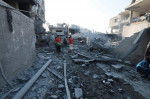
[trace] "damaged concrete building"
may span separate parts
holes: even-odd
[[[120,57],[120,58],[129,60],[135,65],[144,58],[144,54],[146,47],[146,46],[150,39],[149,23],[149,19],[150,5],[149,7],[150,1],[148,0],[132,0],[131,4],[127,7],[126,7],[124,12],[121,13],[117,16],[111,19],[110,18],[110,23],[109,27],[111,28],[111,33],[114,33],[122,35],[123,40],[122,41],[119,45],[114,51],[115,56]]]
[[[123,27],[125,25],[129,23],[129,11],[125,11],[120,13],[119,14],[119,15],[114,17],[110,19],[109,24],[109,26],[111,30],[111,34],[117,34],[122,35]]]
[[[15,77],[21,72],[29,66],[31,66],[31,65],[35,59],[36,54],[35,53],[35,41],[36,43],[35,28],[35,20],[33,19],[37,19],[37,17],[41,19],[39,15],[43,16],[44,18],[44,9],[42,13],[41,12],[40,7],[38,7],[38,2],[40,1],[41,5],[45,5],[42,3],[45,1],[41,0],[36,0],[38,1],[32,0],[0,0],[0,13],[1,11],[0,18],[0,39],[0,58],[1,72],[3,71],[5,76],[8,80],[12,80]],[[3,78],[1,74],[0,77],[0,83],[1,81],[0,87],[4,85],[5,84],[5,80]],[[36,14],[36,12],[39,13],[41,14]],[[35,9],[36,7],[37,5],[37,9]]]

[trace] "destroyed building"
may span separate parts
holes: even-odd
[[[117,34],[122,35],[123,27],[123,26],[128,24],[129,22],[129,11],[126,11],[119,13],[119,15],[110,19],[109,22],[109,26],[111,30],[110,33],[113,34]]]
[[[132,3],[127,7],[126,7],[124,12],[118,13],[120,14],[110,19],[109,24],[110,30],[111,28],[111,33],[119,34],[123,36],[124,37],[129,37],[133,35],[133,34],[142,30],[145,28],[149,27],[148,24],[149,23],[147,19],[149,14],[150,8],[148,5],[150,4],[150,1],[148,0],[132,0]]]
[[[149,22],[149,18],[150,6],[149,8],[150,1],[148,0],[132,0],[131,4],[125,8],[125,11],[121,13],[117,16],[111,19],[110,18],[110,23],[111,33],[114,33],[122,35],[122,41],[116,49],[114,49],[114,53],[113,54],[118,57],[125,60],[129,60],[135,65],[144,58],[144,53],[147,45],[150,39],[150,35]]]
[[[0,39],[0,64],[2,68],[1,71],[3,71],[5,76],[6,77],[8,81],[13,79],[15,77],[21,72],[29,66],[31,66],[31,65],[35,59],[35,44],[36,40],[35,31],[39,31],[43,29],[37,30],[35,29],[38,28],[39,28],[41,24],[40,25],[34,24],[37,23],[41,23],[37,21],[40,20],[44,19],[44,0],[36,0],[38,1],[32,0],[0,0],[0,13],[1,11],[0,18]],[[1,82],[0,86],[4,85],[5,81],[2,76],[1,74],[0,76],[0,82]],[[39,27],[34,27],[37,26]]]

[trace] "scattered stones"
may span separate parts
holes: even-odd
[[[118,91],[121,93],[123,93],[123,89],[122,88],[118,88]]]
[[[104,79],[103,82],[106,86],[111,87],[112,87],[111,83],[107,81],[107,83]]]
[[[78,58],[78,55],[74,55],[70,57],[73,59]]]
[[[47,78],[47,74],[45,72],[44,74],[43,72],[42,77]]]
[[[125,99],[131,99],[131,97],[127,96],[127,98]]]
[[[109,93],[114,94],[114,91],[112,90],[108,90],[108,92],[111,92]]]
[[[28,75],[23,75],[25,76],[18,76],[17,80],[21,83],[27,82],[29,79],[30,78],[26,76]]]
[[[20,87],[18,87],[16,88],[11,92],[16,92],[20,90]]]
[[[113,83],[113,79],[107,79],[107,81]]]
[[[90,74],[90,71],[87,71],[83,74],[87,76]]]
[[[114,79],[119,81],[120,79],[118,75],[113,75],[113,77]]]
[[[63,88],[66,87],[62,84],[59,84],[58,87],[59,88]]]
[[[58,96],[56,95],[51,95],[50,97],[53,99],[58,99]]]
[[[130,84],[126,82],[124,83],[122,84],[124,85],[128,85]]]
[[[56,66],[56,69],[62,69],[63,67],[59,65],[60,66]]]
[[[87,65],[85,64],[80,65],[83,67],[84,67]]]
[[[73,81],[72,78],[68,79],[69,84],[70,83],[74,82]]]
[[[82,89],[80,88],[75,88],[75,96],[77,99],[82,97]]]
[[[99,75],[95,74],[93,76],[94,79],[99,78]]]
[[[120,71],[123,69],[123,65],[121,64],[115,64],[117,65],[112,65],[112,68],[115,70],[119,72]]]
[[[112,77],[112,74],[108,73],[104,73],[109,77]]]

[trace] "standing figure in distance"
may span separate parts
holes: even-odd
[[[72,55],[73,45],[73,39],[71,35],[69,38],[69,46],[70,52]]]
[[[55,38],[55,40],[56,50],[59,55],[61,51],[61,39],[59,35]]]

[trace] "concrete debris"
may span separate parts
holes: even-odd
[[[99,78],[99,75],[95,74],[93,76],[94,79]]]
[[[105,73],[108,77],[112,77],[112,74],[110,73]]]
[[[41,48],[39,55],[37,52],[37,59],[38,61],[32,67],[28,73],[24,73],[24,77],[21,76],[18,78],[24,81],[20,81],[16,80],[16,84],[12,83],[15,85],[21,86],[23,84],[17,82],[26,82],[23,80],[29,80],[27,79],[32,77],[27,75],[34,71],[32,74],[33,75],[37,69],[41,67],[41,65],[45,62],[47,58],[52,58],[52,62],[42,74],[32,87],[27,93],[24,98],[27,99],[33,98],[50,99],[61,99],[59,98],[67,99],[67,95],[65,89],[65,85],[67,85],[64,81],[64,77],[68,78],[70,79],[66,79],[67,84],[68,83],[71,94],[71,98],[74,99],[83,99],[83,94],[84,92],[84,97],[85,99],[89,99],[93,98],[97,99],[101,98],[102,99],[128,99],[132,98],[128,96],[131,96],[136,98],[144,99],[143,96],[149,95],[149,93],[142,90],[142,88],[145,88],[146,84],[143,84],[142,79],[141,81],[139,77],[137,82],[133,83],[131,78],[135,78],[137,75],[132,71],[135,71],[133,68],[131,69],[128,67],[124,67],[127,65],[123,65],[123,61],[113,57],[113,56],[106,54],[106,52],[110,49],[109,45],[111,41],[107,41],[110,39],[105,39],[104,35],[99,35],[104,39],[106,40],[102,41],[100,37],[93,37],[93,41],[91,39],[91,44],[88,46],[84,44],[86,40],[87,37],[79,38],[81,40],[74,39],[74,46],[75,48],[72,55],[68,54],[68,52],[69,48],[67,47],[62,46],[62,51],[59,57],[55,55],[57,55],[57,54],[54,49],[53,53],[50,51],[44,51],[44,48]],[[132,87],[131,84],[136,84],[143,85],[141,89],[144,95],[142,95],[137,92],[136,92],[139,88]],[[65,74],[63,70],[64,69],[62,65],[64,60],[66,60],[67,68],[65,69],[66,71],[67,76],[62,76],[63,72]],[[93,51],[89,51],[88,48],[92,46],[97,48]],[[115,69],[118,70],[122,70],[123,72],[124,73],[116,72]],[[1,90],[0,89],[0,98],[3,94]],[[94,42],[98,42],[94,45],[92,45],[92,42]],[[15,93],[15,91],[12,95],[12,97]],[[132,74],[136,76],[134,76],[130,75]],[[150,83],[147,83],[147,87],[148,85]],[[16,89],[16,91],[18,90],[20,89]],[[129,64],[128,62],[125,63]],[[130,73],[129,70],[131,70],[131,71]],[[96,45],[98,44],[99,46]],[[80,64],[75,64],[78,63]],[[126,81],[124,80],[127,79]]]
[[[60,66],[56,66],[56,69],[62,69],[63,67],[59,65]]]
[[[80,88],[75,88],[75,98],[79,99],[80,98],[83,96],[82,89]]]
[[[51,95],[50,97],[53,99],[58,99],[58,96],[56,95]]]
[[[56,71],[49,68],[46,68],[57,77],[60,79],[63,79],[63,76],[62,76]]]
[[[103,51],[106,51],[107,53],[108,49],[109,48],[107,48],[102,45],[95,42],[92,42],[92,45]]]
[[[80,65],[83,67],[84,67],[87,65],[85,64]]]
[[[87,71],[83,74],[87,76],[90,74],[90,71]]]
[[[116,65],[112,65],[112,68],[117,71],[119,72],[120,71],[125,67],[121,64],[114,64]]]
[[[73,81],[72,78],[68,79],[69,84],[70,83],[74,82]]]
[[[66,87],[62,84],[60,84],[59,83],[58,88],[62,89],[60,88],[64,88]]]
[[[45,72],[44,74],[43,72],[42,77],[47,78],[48,76]]]
[[[131,97],[127,96],[127,98],[125,99],[131,99]]]
[[[77,55],[83,57],[84,58],[91,59],[90,56],[85,55],[80,53],[76,53]]]
[[[74,59],[78,58],[78,55],[72,55],[71,58]]]
[[[78,59],[74,59],[72,60],[76,63],[83,63],[81,64],[88,63],[93,61],[95,60],[90,60]]]
[[[18,87],[13,90],[11,91],[14,92],[18,92],[20,89],[20,87]]]
[[[106,86],[111,87],[112,87],[111,83],[107,81],[103,80],[103,82]]]
[[[107,79],[107,81],[113,83],[113,79]]]
[[[114,94],[114,91],[112,90],[108,90],[108,92],[111,92],[109,93]]]
[[[116,58],[95,58],[94,61],[99,62],[118,62],[120,61]]]
[[[118,91],[121,93],[123,93],[123,89],[122,88],[118,88]]]
[[[21,75],[19,76],[18,76],[17,80],[21,83],[27,82],[30,78],[26,75],[26,76]]]

